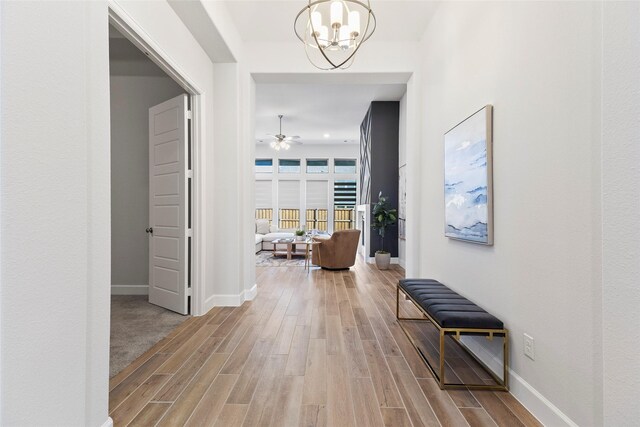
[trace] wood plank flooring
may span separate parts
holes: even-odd
[[[385,272],[359,261],[350,271],[334,272],[315,269],[309,272],[299,267],[261,267],[257,269],[258,294],[255,300],[234,308],[217,306],[204,316],[188,320],[117,375],[110,380],[109,412],[116,426],[393,426],[540,426],[536,419],[509,393],[464,390],[441,391],[395,320],[395,285],[404,273],[398,266]],[[451,375],[485,377],[463,356],[452,353],[454,361],[448,365]],[[401,309],[410,315],[410,305],[403,303]],[[424,331],[423,338],[428,339],[430,334]]]

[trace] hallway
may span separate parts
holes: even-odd
[[[395,284],[404,274],[400,268],[384,272],[359,261],[356,267],[347,272],[313,271],[309,274],[302,268],[258,268],[259,293],[255,300],[238,307],[216,307],[203,317],[190,319],[110,381],[110,414],[116,426],[133,425],[246,425],[327,425],[344,426],[501,425],[540,425],[510,394],[481,391],[441,391],[394,319]],[[455,365],[454,370],[461,375],[476,371],[469,365]]]

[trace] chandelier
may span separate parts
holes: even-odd
[[[324,70],[344,69],[348,68],[353,64],[355,55],[363,43],[369,39],[375,30],[376,24],[375,16],[371,8],[369,0],[365,2],[357,0],[308,0],[308,5],[299,12],[294,23],[294,30],[298,38],[303,42],[307,58],[317,68]],[[366,17],[365,26],[361,25],[362,17]]]

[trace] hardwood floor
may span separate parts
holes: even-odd
[[[385,272],[360,262],[349,271],[335,272],[314,269],[309,273],[301,267],[265,267],[257,269],[258,294],[255,300],[236,308],[216,307],[203,317],[189,319],[110,381],[109,412],[116,426],[380,426],[540,426],[536,419],[509,393],[465,390],[441,391],[395,320],[395,285],[404,272],[398,267]],[[452,375],[487,378],[461,354],[447,366]],[[402,310],[411,311],[410,305],[402,304]],[[428,341],[429,332],[421,336]]]

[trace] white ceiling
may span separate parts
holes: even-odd
[[[227,0],[224,1],[243,40],[252,42],[259,41],[273,42],[298,41],[292,28],[295,18],[299,11],[309,3],[305,0],[284,1],[260,0]],[[439,4],[435,1],[423,0],[406,1],[402,0],[371,0],[371,7],[376,17],[378,27],[370,40],[374,41],[418,41]]]
[[[406,84],[257,84],[256,89],[256,111],[255,136],[257,143],[268,143],[273,139],[266,136],[270,134],[277,134],[279,124],[278,115],[283,113],[282,131],[286,136],[299,135],[303,144],[310,144],[359,143],[359,127],[371,101],[399,101],[406,91]],[[323,136],[329,134],[329,139]]]

